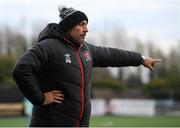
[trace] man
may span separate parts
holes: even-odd
[[[69,8],[62,8],[60,11],[60,16],[62,20],[57,24],[53,23],[48,25],[39,35],[38,42],[35,46],[24,54],[16,64],[13,71],[13,76],[18,86],[27,99],[33,104],[33,111],[30,126],[71,126],[75,127],[84,126],[89,126],[89,122],[91,109],[90,92],[92,67],[107,67],[136,66],[143,65],[153,71],[153,67],[159,60],[151,58],[143,58],[139,53],[112,48],[98,47],[85,42],[85,37],[88,30],[87,26],[88,22],[88,18],[83,12]]]

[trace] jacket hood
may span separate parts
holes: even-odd
[[[48,24],[40,33],[38,38],[38,42],[39,42],[46,39],[57,39],[62,41],[65,42],[72,44],[78,48],[79,48],[81,44],[80,44],[73,39],[66,35],[66,34],[59,30],[58,24],[54,23],[50,23],[52,24]]]
[[[63,39],[64,36],[65,38],[65,34],[63,34],[63,33],[59,31],[58,26],[58,24],[54,23],[50,23],[52,24],[48,24],[40,33],[38,38],[38,42],[39,42],[46,39],[52,38],[59,39]]]

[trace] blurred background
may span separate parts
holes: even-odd
[[[151,72],[142,66],[138,67],[106,68],[96,68],[93,70],[92,87],[92,117],[90,126],[180,126],[180,49],[180,0],[110,0],[108,1],[100,0],[17,0],[0,0],[0,126],[28,126],[29,118],[31,115],[31,105],[23,96],[12,79],[11,74],[12,68],[16,61],[22,54],[36,43],[39,32],[49,23],[57,23],[60,21],[59,17],[58,6],[63,6],[72,7],[86,13],[89,19],[88,27],[89,31],[86,38],[87,42],[98,45],[136,51],[142,53],[142,55],[161,59],[164,61],[155,67],[155,71]]]

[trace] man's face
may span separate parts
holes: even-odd
[[[87,32],[88,32],[87,23],[87,22],[88,21],[84,20],[82,21],[71,29],[68,33],[73,39],[80,43],[83,43]]]

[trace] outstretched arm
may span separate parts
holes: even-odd
[[[154,69],[154,67],[156,63],[163,61],[160,59],[156,59],[148,57],[146,58],[140,54],[136,52],[123,50],[114,48],[100,47],[95,46],[90,44],[87,44],[91,52],[93,60],[93,67],[106,67],[110,66],[113,67],[130,66],[138,66],[142,65],[147,68],[149,68],[152,72]]]
[[[142,55],[136,52],[130,51],[114,48],[106,47],[96,46],[87,43],[88,47],[90,50],[93,60],[93,67],[117,67],[134,66],[139,66],[143,64],[143,60]]]

